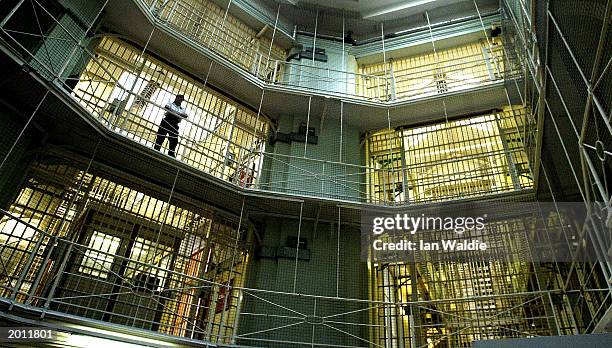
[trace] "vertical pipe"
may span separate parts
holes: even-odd
[[[274,40],[277,27],[280,9],[280,2],[277,8],[277,12],[274,27],[270,44],[268,52],[266,67],[270,66],[269,65],[270,58]],[[263,103],[265,93],[265,89],[263,87],[259,105],[255,122],[255,126],[257,130],[258,129],[259,119],[261,114],[261,110]],[[275,67],[277,66],[275,63]]]
[[[406,152],[404,137],[404,131],[400,129],[400,137],[399,135],[400,143],[401,166],[402,182],[402,189],[404,196],[404,204],[408,204],[409,202],[408,179],[406,172],[407,168],[406,157]]]
[[[30,286],[31,292],[26,301],[26,305],[30,303],[33,297],[33,291],[35,291],[42,277],[44,270],[44,266],[48,261],[54,248],[56,248],[56,244],[58,243],[58,235],[62,230],[66,221],[66,218],[71,208],[75,203],[77,199],[79,193],[81,192],[86,175],[90,170],[97,152],[99,146],[102,140],[98,140],[95,147],[91,157],[85,170],[80,180],[79,184],[75,193],[71,200],[65,213],[61,220],[57,229],[57,233],[54,234],[53,243],[49,242],[50,248],[46,253],[45,257],[41,263],[41,268],[36,277],[31,287]],[[75,235],[70,238],[74,241],[77,236]],[[27,271],[24,268],[24,275]],[[39,250],[39,247],[34,249],[35,250]],[[61,275],[61,272],[57,273]],[[43,239],[41,235],[41,240]]]
[[[434,75],[438,75],[441,71],[441,69],[439,61],[439,57],[438,57],[434,39],[431,25],[428,13],[428,11],[425,11],[426,19],[427,20],[430,39],[432,46],[434,57],[435,64]],[[446,103],[444,99],[442,101],[445,115],[446,123],[448,123],[448,119]]]
[[[547,76],[548,54],[549,22],[548,16],[546,16],[545,25],[546,25],[545,32],[545,41],[543,65],[539,67],[540,71],[541,84],[538,97],[539,101],[538,103],[539,107],[538,111],[536,129],[537,135],[535,151],[535,156],[533,166],[534,178],[533,176],[534,186],[534,191],[538,192],[540,170],[542,165],[541,160],[541,154],[543,143],[543,133],[544,121],[546,114],[546,98],[545,94],[547,82]],[[546,8],[548,9],[548,2]],[[518,85],[517,90],[518,92]]]
[[[239,322],[239,318],[241,310],[243,297],[243,292],[242,288],[238,288],[238,301],[236,307],[235,315],[234,319],[232,335],[231,344],[236,344],[237,333],[238,329]]]
[[[4,32],[4,27],[9,20],[11,19],[14,14],[22,5],[25,1],[26,0],[20,0],[11,10],[4,19],[0,23],[0,27]]]
[[[72,250],[74,244],[70,243],[65,256],[56,275],[48,296],[46,300],[43,308],[43,312],[41,314],[41,318],[44,317],[46,311],[50,306],[53,297],[63,273]]]
[[[318,24],[318,15],[319,11],[317,7],[315,19],[315,27],[313,39],[313,43],[312,60],[313,67],[314,69],[315,59],[316,43]]]
[[[271,40],[268,52],[268,55],[266,65],[266,70],[269,66],[269,63],[274,40],[277,29],[278,22],[280,10],[281,3],[280,5],[280,2],[277,8],[277,13],[275,18],[275,22],[274,26]]]
[[[61,78],[71,59],[78,47],[81,47],[83,39],[87,37],[87,33],[93,28],[93,26],[96,22],[102,13],[109,1],[110,0],[106,0],[104,4],[102,5],[100,9],[94,17],[90,25],[88,26],[83,35],[72,50],[62,67],[61,67],[57,77]]]
[[[279,61],[277,60],[275,60],[274,68],[272,76],[272,81],[269,82],[275,83],[277,79],[277,74],[279,66]]]
[[[382,187],[381,191],[383,196],[383,205],[386,205],[387,200],[386,181],[386,174],[384,170],[385,169],[381,167],[380,170],[380,174],[382,177]]]
[[[324,183],[325,173],[325,162],[322,162],[322,169],[321,178],[320,183],[321,181],[321,193],[325,192],[324,186],[325,187]]]
[[[177,168],[177,170],[171,189],[168,199],[166,203],[166,211],[164,215],[163,220],[160,225],[160,226],[156,239],[155,246],[153,250],[154,257],[157,253],[158,248],[161,235],[163,229],[166,223],[167,218],[170,210],[171,201],[173,196],[176,184],[177,181],[180,173],[180,168]]]
[[[490,41],[480,12],[478,6],[476,2],[476,0],[473,0],[481,25],[489,50],[490,55],[493,59],[495,63],[494,65],[497,72],[499,76],[503,76],[499,70],[499,65],[497,57],[494,54],[492,49],[492,45]]]
[[[505,92],[507,101],[511,111],[515,124],[515,128],[520,140],[521,141],[525,152],[529,151],[525,148],[526,144],[526,140],[524,136],[521,136],[521,132],[518,128],[517,116],[514,110],[506,87],[503,88]],[[533,175],[533,171],[531,167],[531,163],[527,162],[527,165],[531,176],[535,179]],[[524,124],[527,124],[527,109],[525,112],[525,117],[523,121]],[[496,122],[498,122],[498,126],[501,132],[500,133],[501,136],[503,131],[496,116]],[[507,145],[504,139],[503,144]],[[506,152],[510,153],[509,150]],[[506,151],[506,148],[503,149]],[[517,179],[518,181],[518,174]]]
[[[314,348],[315,346],[314,341],[315,335],[315,331],[316,325],[312,325],[311,344],[311,348]],[[318,299],[314,298],[313,313],[313,318],[316,318],[317,310],[317,300]]]
[[[499,135],[505,155],[507,163],[508,168],[510,173],[513,184],[515,190],[520,190],[521,187],[518,175],[512,154],[507,142],[505,131],[500,121],[500,113],[495,113],[494,115],[496,124],[497,126]]]
[[[384,80],[385,88],[384,86],[385,95],[383,101],[388,101],[388,79],[386,54],[385,45],[384,29],[384,25],[381,21],[381,40],[382,46],[383,60],[384,76]]]
[[[231,141],[234,134],[235,125],[237,120],[238,106],[234,106],[235,108],[233,114],[233,118],[232,122],[230,126],[230,130],[228,138],[226,142],[224,158],[224,173],[221,173],[221,177],[222,179],[229,165],[229,158]],[[236,174],[240,175],[239,167],[238,166],[238,162],[239,158],[234,158],[234,163],[236,166]],[[239,179],[239,177],[236,178]],[[227,178],[230,179],[232,178]]]
[[[220,28],[216,27],[214,28],[213,33],[212,33],[210,38],[209,45],[212,46],[212,41],[215,36],[218,32],[223,32],[223,30],[225,26],[226,19],[228,15],[229,10],[232,3],[232,0],[229,0],[226,8],[224,13],[223,20],[221,23],[221,27]],[[176,4],[179,2],[175,3]],[[218,19],[217,22],[218,24]]]
[[[391,128],[390,115],[390,111],[387,107],[387,115],[389,138],[388,142],[389,146],[389,159],[391,178],[391,183],[392,187],[391,188],[393,203],[393,205],[396,205],[395,194],[396,187],[395,176],[395,166],[393,154],[393,150],[395,146],[396,138],[396,133]]]
[[[311,70],[312,68],[312,75],[317,77],[316,81],[313,81],[316,83],[321,80],[321,76],[319,76],[318,71],[315,65],[315,59],[316,43],[318,24],[318,15],[319,11],[317,7],[315,18],[315,27],[313,39],[312,60],[312,65]],[[313,86],[311,83],[310,87],[318,87],[317,85]]]
[[[395,198],[395,190],[396,186],[395,179],[395,171],[393,158],[393,154],[392,150],[394,145],[394,134],[391,129],[390,114],[390,109],[387,107],[386,111],[388,124],[389,138],[388,142],[389,148],[389,159],[391,178],[391,182],[392,186],[391,189],[393,200],[393,205],[396,205]],[[384,25],[385,24],[381,23],[381,36],[383,56],[384,76],[384,80],[385,86],[384,90],[386,95],[383,100],[388,101],[388,86],[387,65],[385,48]],[[383,190],[386,197],[386,185]]]
[[[390,97],[391,101],[396,99],[396,82],[394,74],[393,62],[393,58],[389,59],[389,71],[390,75],[389,78],[389,82],[391,90]]]

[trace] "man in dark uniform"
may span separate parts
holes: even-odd
[[[159,151],[166,137],[168,138],[169,146],[168,155],[174,157],[176,156],[176,148],[178,144],[178,136],[179,124],[181,120],[187,118],[184,106],[183,108],[181,103],[185,100],[183,95],[176,95],[174,102],[170,103],[165,106],[166,112],[160,124],[157,134],[154,148]]]

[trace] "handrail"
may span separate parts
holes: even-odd
[[[241,189],[279,193],[297,193],[303,196],[334,199],[350,202],[398,206],[412,203],[407,199],[399,201],[389,196],[395,194],[395,177],[405,177],[408,171],[418,170],[418,166],[390,167],[378,168],[374,166],[323,160],[304,156],[291,156],[267,152],[264,146],[266,134],[255,124],[252,129],[239,126],[236,116],[230,116],[220,110],[213,111],[189,101],[187,106],[192,116],[182,122],[187,126],[179,137],[178,160]],[[30,52],[6,27],[1,27],[4,32],[20,50],[25,52],[43,76],[47,76],[65,92],[70,91],[73,81],[77,87],[68,94],[109,131],[147,147],[153,147],[159,121],[164,113],[164,106],[154,100],[142,99],[138,92],[125,86],[109,72],[103,60],[106,54],[96,55],[80,44],[78,38],[69,35],[79,53],[86,55],[92,65],[92,73],[107,73],[107,80],[101,80],[90,74],[84,74],[77,78],[66,78],[59,76],[45,60],[34,52]],[[274,72],[281,63],[286,71],[285,77],[291,76],[293,67],[306,67],[314,72],[315,79],[320,70],[330,75],[329,83],[338,83],[331,74],[346,73],[339,70],[308,66],[292,62],[283,62],[276,60]],[[365,74],[352,74],[355,80],[373,79],[378,95],[388,94],[388,78]],[[234,117],[232,128],[240,129],[242,138],[238,139],[217,129],[219,124],[225,124],[228,117]],[[292,177],[280,180],[273,174],[283,172]],[[341,83],[358,85],[364,81],[341,80]],[[157,86],[167,94],[173,94],[168,86]],[[427,84],[428,91],[435,91],[436,83]],[[102,95],[94,90],[104,84]],[[315,181],[319,186],[314,191],[312,185]],[[59,22],[58,27],[70,34]],[[138,108],[134,107],[136,100],[140,101]],[[409,72],[398,77],[401,81]],[[117,100],[127,103],[121,107]],[[278,79],[274,84],[283,84]],[[268,165],[277,165],[272,170]],[[427,181],[420,186],[428,186]]]
[[[185,0],[170,0],[163,2],[165,10],[161,11],[159,6],[162,0],[133,0],[141,3],[157,23],[216,53],[233,65],[251,74],[264,84],[314,91],[332,92],[359,99],[383,103],[388,103],[428,96],[432,93],[431,87],[422,88],[418,86],[407,90],[396,90],[398,83],[403,83],[412,79],[421,79],[428,74],[433,81],[435,73],[439,68],[450,70],[445,73],[465,71],[468,76],[473,75],[467,71],[473,68],[494,65],[495,57],[486,57],[479,53],[461,57],[461,62],[447,65],[455,59],[444,60],[428,66],[419,66],[393,74],[389,68],[383,76],[316,66],[315,61],[312,65],[286,61],[281,57],[275,55],[273,49],[269,57],[255,44],[255,36],[249,39],[237,32],[230,26],[225,25],[189,5]],[[514,74],[516,69],[512,66],[510,71],[489,72],[464,80],[471,82],[466,85],[456,86],[447,85],[437,93],[445,93],[488,84],[507,78],[506,73]],[[491,52],[495,56],[506,54],[506,49],[499,45]],[[188,27],[200,28],[198,35],[184,28]],[[307,73],[306,81],[302,81],[302,71]],[[296,68],[299,72],[288,72]],[[465,66],[472,63],[476,66]]]

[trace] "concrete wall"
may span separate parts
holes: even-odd
[[[315,42],[313,37],[298,35],[296,38],[297,43],[302,45],[305,50],[308,47],[323,48],[327,57],[327,62],[313,61],[312,58],[302,58],[299,60],[292,60],[288,63],[283,75],[282,82],[287,85],[331,92],[355,94],[355,75],[343,72],[357,72],[357,63],[355,57],[349,54],[350,45],[344,43],[344,50],[342,42],[338,42],[319,38]]]
[[[315,232],[314,221],[302,221],[300,235],[301,239],[307,239],[310,260],[297,260],[297,277],[295,278],[296,263],[294,258],[269,257],[269,250],[285,246],[289,236],[298,236],[298,221],[278,218],[266,218],[263,226],[261,247],[265,247],[267,251],[259,250],[251,261],[247,273],[246,287],[292,293],[294,288],[294,277],[296,293],[323,296],[336,297],[336,287],[338,283],[338,297],[367,299],[368,293],[366,264],[360,261],[360,247],[359,230],[346,226],[342,226],[339,239],[340,248],[338,253],[338,233],[336,224],[319,223]],[[368,310],[344,315],[339,314],[366,308],[369,304],[337,300],[316,298],[309,297],[253,292],[256,296],[266,299],[269,303],[250,295],[244,295],[242,313],[252,313],[300,317],[300,315],[321,317],[337,315],[331,320],[352,323],[367,322]],[[305,342],[317,342],[331,345],[363,345],[364,342],[352,336],[330,328],[321,324],[314,324],[296,319],[242,315],[240,321],[239,334],[249,338],[259,338]],[[354,335],[367,339],[368,332],[367,327],[335,324],[328,324]],[[244,339],[239,343],[270,347],[284,347],[282,343],[272,343],[253,341]],[[289,324],[300,323],[296,325],[260,334],[247,335],[258,331]],[[337,268],[338,255],[340,262]]]
[[[312,196],[354,201],[360,201],[365,199],[365,177],[363,168],[331,162],[340,162],[340,139],[342,138],[342,163],[357,165],[363,165],[364,161],[363,148],[360,143],[360,130],[344,123],[341,130],[340,126],[339,115],[326,115],[322,121],[319,116],[311,115],[309,125],[315,128],[318,139],[317,145],[308,143],[304,154],[304,142],[291,142],[291,144],[276,142],[273,146],[267,145],[267,151],[276,155],[266,157],[264,161],[264,171],[261,183],[263,189]],[[280,119],[278,125],[279,133],[289,133],[298,131],[300,123],[307,123],[307,115],[283,115]]]

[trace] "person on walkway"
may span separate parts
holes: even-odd
[[[176,148],[178,144],[178,135],[179,125],[182,120],[188,118],[184,107],[182,107],[182,103],[184,100],[184,95],[176,95],[175,100],[164,107],[166,111],[158,129],[154,148],[159,151],[167,136],[169,145],[168,155],[172,157],[176,157]]]

